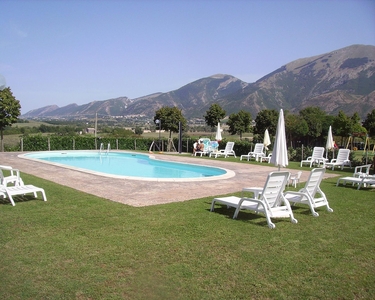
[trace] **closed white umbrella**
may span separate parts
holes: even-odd
[[[269,134],[268,129],[266,129],[264,134],[264,138],[263,143],[266,150],[268,150],[268,147],[271,143]]]
[[[333,139],[332,130],[332,129],[330,125],[327,138],[326,147],[326,158],[328,158],[328,151],[330,150],[334,151],[335,144]]]
[[[276,136],[273,149],[272,156],[270,162],[277,166],[280,171],[280,167],[286,167],[288,164],[288,157],[286,139],[285,128],[285,124],[283,110],[281,109],[280,111],[277,128],[276,132]]]
[[[216,141],[218,141],[218,142],[222,140],[221,130],[220,127],[220,123],[218,123],[217,128],[216,134],[215,137]]]

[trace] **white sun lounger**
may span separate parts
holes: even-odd
[[[314,147],[313,150],[312,156],[307,157],[307,159],[305,160],[301,160],[300,165],[301,168],[303,165],[304,164],[309,164],[310,168],[311,168],[313,164],[315,164],[319,167],[321,163],[324,167],[326,160],[323,155],[325,150],[324,147]]]
[[[236,208],[233,218],[236,219],[240,210],[249,210],[258,213],[263,213],[266,217],[269,228],[273,229],[276,225],[271,220],[271,218],[290,218],[292,223],[297,223],[297,220],[294,218],[292,210],[288,201],[283,194],[286,184],[290,174],[289,172],[273,172],[268,175],[264,188],[245,188],[244,190],[256,192],[254,198],[232,196],[226,197],[214,198],[212,202],[210,211],[214,211],[215,203],[217,203]]]
[[[241,155],[240,158],[240,160],[245,159],[247,159],[247,161],[251,160],[251,158],[255,158],[255,161],[257,161],[263,157],[265,157],[265,155],[263,151],[264,149],[264,144],[262,143],[256,143],[253,151],[249,152],[245,155]]]
[[[310,175],[304,187],[298,191],[288,191],[284,193],[285,198],[291,203],[294,204],[298,203],[308,205],[311,211],[313,216],[317,217],[319,214],[315,210],[315,208],[325,206],[328,212],[334,212],[330,207],[326,196],[319,186],[321,182],[325,173],[325,168],[314,168],[310,173]]]
[[[343,177],[338,179],[336,186],[337,186],[341,183],[344,185],[346,185],[346,183],[352,183],[352,185],[358,184],[356,185],[358,185],[357,189],[359,190],[361,187],[362,186],[371,185],[375,185],[375,175],[366,175],[368,176],[358,177]]]
[[[37,187],[33,185],[28,185],[12,186],[8,187],[3,185],[0,185],[0,195],[4,197],[5,198],[9,198],[10,201],[13,206],[15,206],[15,202],[14,201],[13,196],[23,195],[33,193],[35,198],[37,198],[37,194],[39,191],[42,195],[44,201],[47,201],[46,195],[44,189],[42,188]]]
[[[15,169],[10,166],[8,166],[0,165],[0,184],[8,186],[7,185],[10,183],[17,186],[18,185],[23,185],[23,182],[21,176],[20,178],[20,173],[18,169]],[[3,170],[5,170],[9,172],[11,174],[9,176],[5,176],[3,172]]]
[[[337,158],[333,159],[328,163],[327,163],[324,165],[328,168],[332,168],[333,171],[334,169],[335,165],[336,166],[341,168],[342,171],[345,165],[351,167],[351,161],[349,160],[350,150],[351,149],[339,149],[339,151],[337,155]]]
[[[226,158],[231,155],[235,157],[236,157],[235,151],[233,149],[235,143],[233,142],[227,142],[225,149],[218,150],[217,152],[211,152],[209,155],[209,157],[213,157],[216,158],[221,156],[225,156],[223,157]]]

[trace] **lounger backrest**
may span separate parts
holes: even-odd
[[[6,170],[11,172],[11,175],[14,175],[12,171],[13,170],[11,166],[0,165],[0,184],[4,184],[5,174],[4,176],[3,170]]]
[[[228,142],[226,145],[224,152],[225,150],[225,152],[229,152],[233,150],[234,144],[234,142]]]
[[[310,175],[305,185],[304,190],[308,192],[313,199],[318,189],[323,178],[324,174],[326,170],[325,168],[314,168],[310,173]]]
[[[339,149],[337,156],[336,163],[341,163],[347,160],[349,160],[350,150],[351,149]]]
[[[273,172],[268,175],[267,179],[262,192],[262,198],[268,207],[270,211],[272,207],[276,207],[281,205],[281,202],[282,194],[284,190],[287,183],[288,177],[289,179],[290,173],[288,172],[283,171],[279,172]]]
[[[252,152],[257,153],[263,153],[264,145],[265,144],[260,143],[256,143],[254,149],[254,151]]]
[[[355,167],[355,169],[353,175],[353,176],[360,175],[369,175],[370,169],[372,165],[370,164],[366,164],[368,165],[363,165]]]
[[[323,158],[325,149],[323,148],[325,147],[315,147],[313,148],[312,159],[316,159]]]

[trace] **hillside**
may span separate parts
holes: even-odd
[[[343,110],[347,114],[358,112],[363,119],[371,109],[375,109],[375,46],[363,45],[353,45],[341,49],[307,58],[303,58],[290,62],[253,83],[247,83],[230,75],[219,74],[197,80],[186,85],[176,90],[165,93],[157,93],[135,99],[123,97],[101,101],[96,101],[83,105],[71,104],[61,108],[53,105],[30,111],[21,117],[23,118],[74,117],[98,113],[102,115],[115,116],[143,115],[152,118],[156,110],[163,106],[174,106],[179,107],[187,118],[201,118],[212,103],[217,103],[225,109],[228,115],[243,109],[250,112],[254,118],[261,109],[285,109],[296,113],[307,106],[318,106],[329,114],[336,115],[339,110]]]

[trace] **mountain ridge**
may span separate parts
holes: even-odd
[[[253,83],[248,83],[228,74],[216,74],[196,80],[170,92],[163,93],[159,92],[133,99],[122,97],[99,101],[93,101],[85,105],[70,104],[60,108],[55,105],[47,106],[32,110],[20,117],[25,118],[50,118],[75,117],[99,114],[111,116],[122,116],[137,115],[152,118],[156,110],[164,106],[175,106],[181,109],[186,118],[202,118],[212,103],[217,103],[225,109],[228,115],[237,112],[241,109],[248,111],[255,117],[258,112],[264,109],[285,109],[295,113],[308,106],[316,106],[320,107],[329,114],[336,114],[340,109],[349,115],[357,111],[363,119],[370,110],[375,108],[375,46],[369,45],[352,45],[347,47],[310,57],[297,59],[284,65]]]

